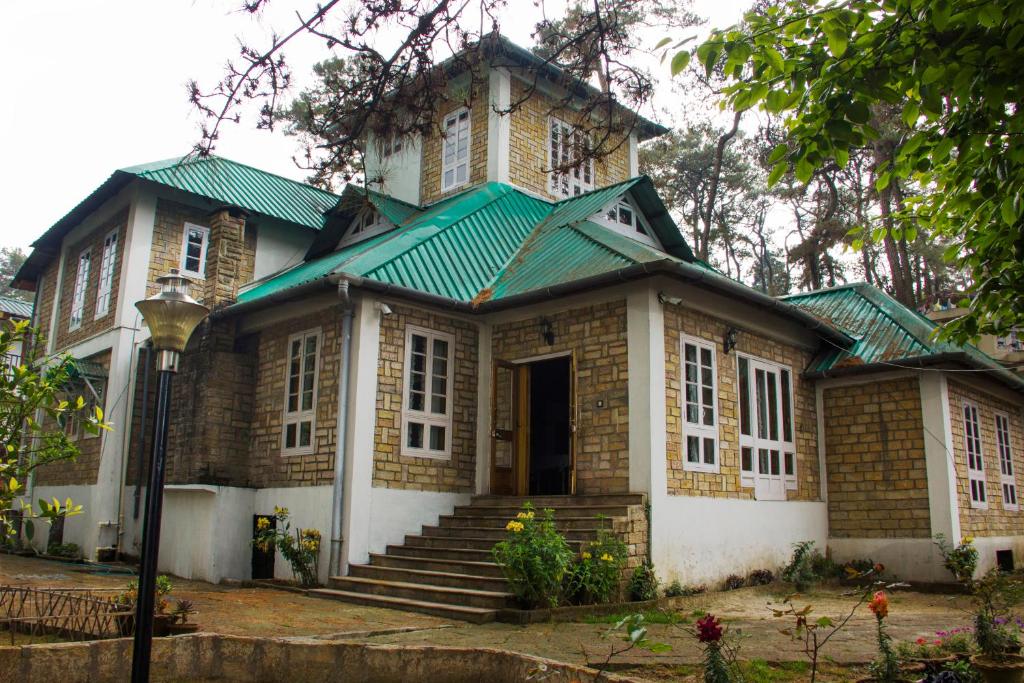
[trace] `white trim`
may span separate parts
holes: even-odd
[[[637,206],[628,193],[623,193],[592,216],[590,220],[629,238],[642,242],[659,250],[664,251],[663,247],[654,235],[653,230],[643,213]],[[614,209],[617,216],[621,215],[620,208],[625,208],[632,214],[633,222],[628,226],[619,219],[612,220],[607,214]]]
[[[826,436],[824,408],[824,388],[821,382],[815,382],[816,432],[819,473],[819,497],[824,502],[828,503],[828,481]]]
[[[182,233],[182,242],[180,264],[181,273],[195,279],[205,279],[206,275],[206,270],[207,254],[210,238],[210,228],[188,222],[184,222]],[[187,257],[188,238],[190,230],[197,230],[201,232],[203,237],[201,247],[199,269],[196,271],[190,270],[186,267]]]
[[[687,335],[681,334],[679,350],[680,356],[680,402],[682,435],[680,455],[684,470],[714,473],[720,473],[719,394],[718,388],[719,380],[717,364],[718,349],[715,342]],[[687,367],[686,346],[693,346],[696,354],[695,363],[696,376],[692,384],[696,385],[696,422],[689,421],[687,413]],[[710,386],[712,393],[710,407],[703,402],[703,373],[704,365],[701,358],[701,351],[709,352],[710,359],[711,381]],[[697,440],[697,462],[690,462],[689,457],[689,444],[690,436]],[[712,424],[708,425],[703,422],[703,411],[708,408],[712,409]],[[708,463],[707,439],[712,440],[713,446],[712,454],[713,462]]]
[[[740,483],[742,487],[753,487],[758,500],[787,500],[786,491],[798,490],[798,452],[796,447],[795,402],[795,374],[792,367],[763,359],[751,354],[736,352],[736,363],[737,419],[739,430]],[[777,438],[771,438],[771,424],[765,425],[769,433],[764,437],[758,436],[758,400],[756,382],[757,370],[764,371],[766,380],[771,374],[777,398],[775,409]],[[751,434],[744,434],[742,430],[742,408],[740,358],[747,362],[749,375],[747,397]],[[751,469],[743,469],[743,449],[750,449]],[[785,402],[787,396],[789,405],[789,440],[786,439]],[[768,459],[768,472],[761,472],[761,450]],[[773,453],[778,455],[779,475],[770,472],[774,468]],[[788,393],[783,386],[783,373],[788,374],[789,381]],[[765,406],[768,407],[769,387],[765,384]],[[792,472],[787,472],[787,455],[791,456]],[[772,488],[781,482],[781,492],[775,492]]]
[[[80,329],[84,320],[85,302],[88,280],[91,268],[91,247],[87,247],[79,253],[78,266],[76,272],[69,317],[69,332]]]
[[[942,534],[955,543],[959,543],[961,530],[957,472],[954,459],[949,394],[945,373],[925,372],[920,374],[919,381],[924,440],[931,535]]]
[[[316,327],[293,334],[288,337],[285,349],[285,373],[283,415],[281,433],[281,455],[286,456],[313,454],[316,449],[316,416],[319,387],[319,374],[322,355],[323,336],[321,327]],[[301,408],[303,378],[308,370],[305,359],[305,350],[306,340],[311,337],[316,339],[314,360],[311,407],[305,410]],[[290,412],[288,405],[290,394],[289,382],[291,378],[292,346],[295,341],[300,341],[300,363],[298,379],[299,383],[296,398],[297,409]],[[301,424],[306,422],[310,424],[310,440],[308,445],[300,445]],[[295,424],[295,446],[287,447],[287,427]]]
[[[104,237],[101,259],[94,316],[94,320],[100,319],[109,313],[113,287],[114,272],[117,254],[119,229],[115,228]]]
[[[978,509],[987,509],[989,496],[987,491],[984,458],[984,449],[980,432],[980,414],[977,403],[966,399],[962,401],[962,413],[965,455],[967,460],[968,488],[971,507]],[[972,460],[976,464],[981,467],[972,467]]]
[[[509,109],[511,98],[511,80],[508,70],[500,67],[491,67],[489,74],[488,146],[487,157],[488,180],[508,184],[510,180],[510,149],[511,115],[499,113]]]
[[[556,197],[570,197],[580,195],[595,189],[596,183],[596,171],[593,158],[588,159],[584,162],[573,167],[568,171],[556,172],[552,170],[557,166],[565,166],[575,159],[571,149],[576,137],[585,134],[573,126],[553,116],[549,116],[545,144],[547,150],[548,172],[548,191]],[[552,132],[557,127],[558,133],[557,145],[561,158],[556,161],[552,154]],[[567,134],[573,139],[568,146],[564,141]]]
[[[443,117],[442,132],[443,136],[441,148],[441,169],[440,180],[442,192],[448,192],[469,183],[471,169],[472,147],[472,111],[466,107],[461,107]],[[465,122],[466,151],[464,157],[460,157],[457,144],[459,137],[462,113],[466,115]],[[460,166],[465,166],[465,178],[460,181],[457,176]],[[455,143],[451,161],[447,160],[449,145]],[[450,170],[453,174],[451,183],[446,183],[445,177]],[[450,137],[449,130],[450,125],[454,125],[454,138]]]
[[[527,364],[559,358],[568,357],[572,355],[572,350],[567,350],[565,351],[561,351],[535,355],[523,358],[513,359],[500,359],[517,365]]]
[[[386,232],[396,227],[373,206],[366,206],[359,211],[350,223],[338,244],[338,249],[370,238]],[[373,220],[354,234],[353,230],[368,216],[372,216]]]
[[[1016,488],[1010,427],[1011,423],[1009,414],[1003,411],[994,411],[994,423],[996,443],[996,452],[1000,475],[1000,491],[1004,509],[1015,511],[1019,510],[1018,492]],[[1007,492],[1009,488],[1011,502],[1007,502]],[[1001,429],[1000,420],[1005,428]],[[1010,472],[1005,472],[1006,468]]]
[[[455,337],[451,334],[411,325],[406,326],[402,390],[401,455],[405,456],[447,460],[451,458],[453,434],[453,411],[454,357]],[[423,410],[415,410],[409,407],[409,399],[412,364],[412,335],[424,337],[426,341],[423,393],[424,397]],[[433,367],[433,346],[436,341],[445,341],[448,345],[448,352],[446,360],[445,413],[435,413],[429,409],[433,395],[432,388],[434,376]],[[430,427],[444,427],[445,433],[444,448],[439,451],[428,447]],[[412,447],[408,445],[408,432],[410,422],[423,425],[422,446]]]
[[[628,399],[629,491],[646,493],[654,511],[651,521],[652,553],[660,550],[662,538],[653,533],[664,525],[658,511],[659,501],[667,496],[666,384],[664,308],[658,300],[656,288],[646,286],[628,294],[626,298],[626,311],[628,366]]]
[[[492,356],[492,328],[490,324],[480,321],[477,326],[478,334],[478,389],[477,393],[476,458],[475,488],[477,494],[483,494],[489,491],[490,483],[491,442],[492,418],[491,400],[493,379]]]
[[[639,171],[638,150],[638,137],[635,131],[634,131],[629,134],[628,143],[629,177],[634,178],[640,175]]]

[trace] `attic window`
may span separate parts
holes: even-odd
[[[400,153],[403,147],[403,140],[396,135],[391,135],[383,142],[381,150],[381,158],[388,158],[395,154]]]
[[[592,217],[593,220],[622,234],[659,249],[662,248],[654,235],[653,231],[646,219],[627,195],[623,195],[601,212]]]
[[[373,207],[367,206],[360,210],[351,223],[338,246],[343,246],[361,241],[382,233],[394,226]]]
[[[592,158],[578,162],[584,155],[586,139],[585,134],[553,116],[549,121],[549,145],[548,156],[549,168],[553,169],[550,174],[550,190],[553,195],[561,197],[575,196],[594,190],[594,162]]]

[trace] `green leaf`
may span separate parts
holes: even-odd
[[[783,90],[776,89],[769,92],[765,99],[765,109],[770,113],[778,113],[784,110],[787,106],[789,98],[788,94]]]
[[[783,160],[775,164],[767,179],[768,186],[771,187],[778,183],[779,181],[785,174],[788,169],[787,161]]]
[[[802,183],[808,183],[814,175],[814,165],[805,158],[802,158],[797,161],[795,169],[795,177]]]
[[[671,62],[671,67],[670,67],[672,76],[676,76],[688,66],[691,56],[690,52],[685,50],[677,53],[673,58]]]
[[[788,151],[788,147],[786,143],[780,143],[774,147],[767,158],[767,163],[774,164],[783,158]]]
[[[913,101],[908,101],[905,105],[903,109],[901,118],[907,127],[913,127],[919,118],[920,110],[918,104]]]
[[[822,28],[826,35],[829,50],[836,59],[842,58],[847,49],[849,39],[849,35],[845,28],[833,21],[826,21]]]
[[[1012,226],[1016,223],[1017,215],[1014,205],[1014,197],[1006,197],[1000,205],[1000,210],[1003,221],[1008,225]]]
[[[871,117],[870,109],[864,101],[856,100],[849,104],[846,109],[846,115],[849,120],[855,123],[863,124],[868,122]]]
[[[886,171],[878,175],[875,184],[876,191],[881,191],[887,188],[891,181],[891,171]]]
[[[785,71],[785,63],[781,53],[777,50],[771,47],[766,47],[763,51],[763,55],[768,65],[775,70],[781,73]]]
[[[653,49],[657,50],[665,46],[670,43],[672,39],[669,37],[664,37],[655,45]]]

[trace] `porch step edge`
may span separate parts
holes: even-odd
[[[458,619],[475,623],[486,623],[495,620],[498,610],[424,601],[373,594],[358,593],[328,588],[319,588],[308,591],[310,595],[317,597],[405,611],[415,611],[442,617]]]

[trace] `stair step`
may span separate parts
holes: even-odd
[[[454,548],[438,548],[404,545],[388,545],[386,551],[388,555],[407,557],[414,557],[432,559],[441,559],[458,560],[474,562],[486,562],[493,561],[490,550]]]
[[[382,595],[438,604],[449,604],[488,609],[500,609],[511,605],[513,594],[506,592],[490,591],[397,581],[390,581],[350,576],[344,577],[332,577],[330,581],[331,587],[346,592]]]
[[[497,610],[429,602],[381,595],[358,593],[327,588],[309,590],[310,595],[352,603],[406,611],[413,611],[450,619],[456,619],[478,624],[493,622],[497,614]]]
[[[510,505],[520,507],[529,501],[536,509],[542,509],[548,507],[556,509],[578,505],[642,505],[644,501],[644,494],[609,494],[573,495],[505,496],[488,494],[472,496],[472,504],[491,505]]]
[[[388,581],[394,581],[480,590],[488,591],[507,592],[508,588],[507,580],[502,577],[483,576],[443,571],[428,570],[372,565],[351,565],[350,570],[350,576]]]
[[[465,537],[493,539],[495,541],[503,540],[508,534],[504,527],[484,526],[447,527],[441,526],[424,526],[420,535],[431,537]],[[569,540],[586,541],[597,539],[598,528],[588,528],[586,529],[577,529],[563,530],[562,534]]]
[[[371,566],[429,571],[445,572],[487,577],[503,577],[501,568],[488,558],[488,561],[474,561],[429,557],[405,556],[370,553],[370,562]]]
[[[553,511],[556,520],[560,515],[573,516],[595,516],[602,515],[606,517],[627,517],[629,505],[584,504],[580,505],[563,505]],[[454,512],[455,516],[506,516],[506,520],[515,518],[516,514],[522,511],[521,506],[513,504],[491,504],[476,503],[472,505],[456,506]]]
[[[507,516],[466,515],[462,516],[447,515],[439,517],[439,526],[446,528],[464,528],[468,527],[485,528],[495,528],[504,531],[505,526],[511,518]],[[613,522],[609,517],[585,516],[556,516],[555,525],[558,530],[563,531],[582,529],[611,528]]]
[[[500,539],[472,537],[467,535],[455,537],[408,535],[405,538],[405,546],[434,549],[460,549],[485,551],[489,553],[494,546]],[[568,540],[567,542],[572,549],[577,550],[585,542],[580,540]]]

